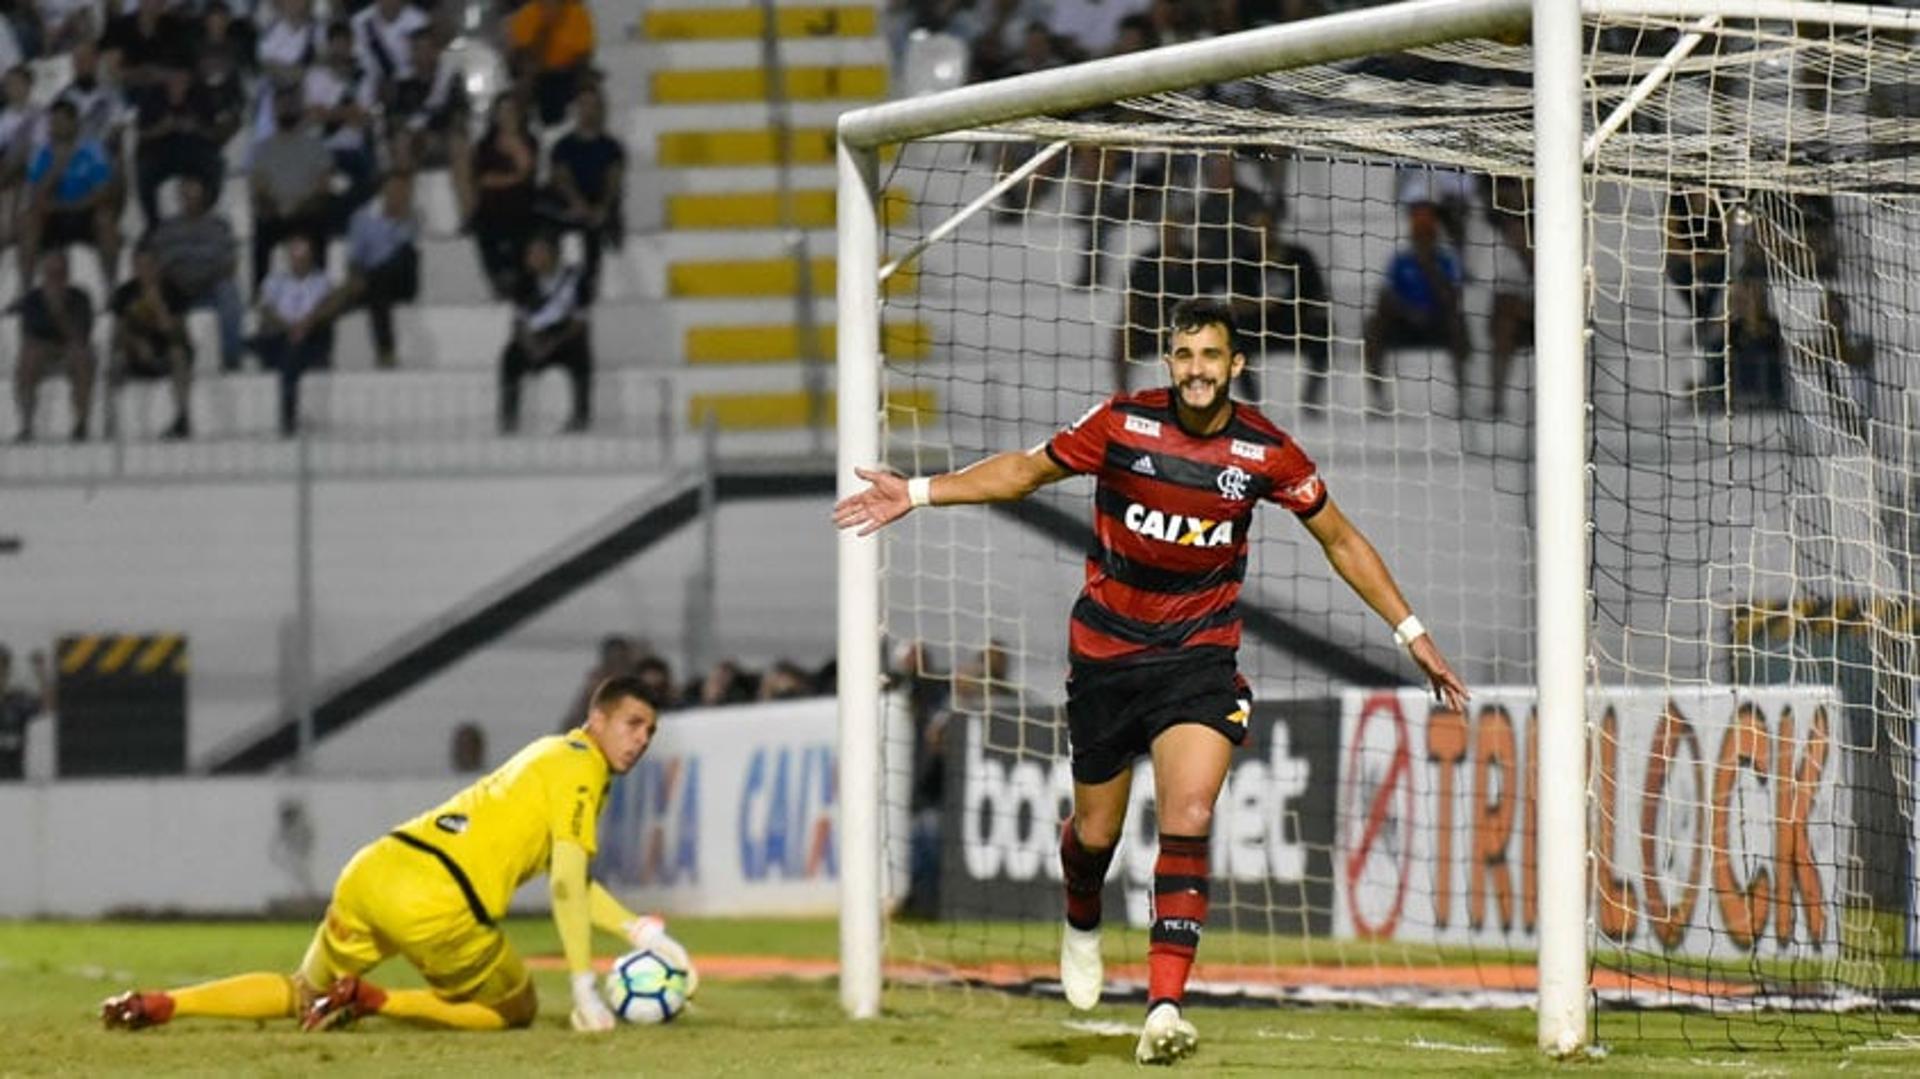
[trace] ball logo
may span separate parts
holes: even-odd
[[[1247,488],[1252,477],[1248,472],[1237,466],[1231,466],[1218,474],[1216,484],[1222,496],[1230,500],[1243,501],[1247,496]]]

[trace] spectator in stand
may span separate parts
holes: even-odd
[[[419,288],[418,218],[414,204],[412,180],[407,173],[393,172],[383,180],[380,199],[369,201],[355,213],[348,228],[347,247],[349,277],[343,292],[343,305],[367,307],[378,367],[389,369],[397,366],[397,347],[393,321],[393,307],[417,300]]]
[[[1264,360],[1278,353],[1292,352],[1299,357],[1306,372],[1301,398],[1303,413],[1317,415],[1323,406],[1331,349],[1329,292],[1316,258],[1303,246],[1287,241],[1281,233],[1280,203],[1273,208],[1255,202],[1246,242],[1237,242],[1232,252],[1231,294],[1239,321],[1250,341],[1249,351]],[[1258,400],[1258,394],[1249,381],[1249,397]]]
[[[182,440],[191,437],[190,398],[193,354],[186,326],[187,298],[165,278],[160,261],[151,248],[143,244],[135,249],[133,260],[134,276],[113,292],[110,308],[115,318],[109,354],[106,429],[109,439],[118,432],[118,393],[128,380],[169,379],[175,408],[175,418],[162,437],[168,440]]]
[[[54,709],[54,684],[46,655],[35,651],[29,659],[36,687],[31,690],[13,685],[12,652],[6,645],[0,645],[0,781],[17,781],[25,778],[26,731],[29,724],[43,713],[52,713]]]
[[[1818,366],[1840,430],[1857,440],[1866,441],[1876,410],[1875,400],[1876,392],[1875,364],[1877,347],[1872,337],[1852,329],[1849,301],[1835,291],[1824,292],[1823,305],[1827,340],[1814,342],[1812,350],[1821,360]],[[1831,356],[1818,356],[1823,352],[1830,352]]]
[[[313,17],[313,0],[279,0],[272,15],[262,15],[264,29],[258,36],[255,54],[260,72],[270,87],[283,87],[300,84],[308,65],[318,61],[325,49],[325,28]],[[271,94],[263,102],[263,112],[271,116]]]
[[[97,0],[32,0],[37,8],[41,30],[40,43],[35,56],[49,56],[71,52],[83,42],[90,43],[96,39],[101,28],[98,21],[99,7]]]
[[[1452,356],[1457,385],[1464,386],[1470,345],[1462,301],[1463,272],[1457,255],[1441,239],[1440,216],[1432,202],[1414,202],[1406,208],[1409,243],[1396,252],[1389,264],[1365,328],[1364,359],[1371,407],[1379,413],[1388,411],[1388,350],[1404,348],[1444,348]]]
[[[811,677],[793,661],[783,659],[774,663],[762,678],[758,690],[757,699],[764,701],[791,700],[813,696],[814,692]]]
[[[1531,349],[1534,334],[1533,305],[1532,251],[1528,239],[1528,221],[1523,212],[1493,211],[1499,238],[1494,253],[1493,305],[1490,318],[1492,399],[1489,415],[1497,421],[1503,417],[1507,384],[1513,356],[1521,349]],[[1458,391],[1464,397],[1467,389],[1463,383]]]
[[[1192,201],[1184,196],[1169,200],[1159,231],[1159,246],[1135,259],[1127,269],[1127,285],[1123,300],[1124,322],[1115,332],[1112,359],[1114,386],[1118,392],[1126,391],[1131,364],[1151,362],[1162,354],[1162,320],[1176,302],[1202,295],[1201,271],[1196,252],[1195,208]]]
[[[579,726],[580,716],[585,715],[595,690],[607,679],[637,673],[637,664],[649,654],[646,649],[631,638],[623,634],[609,634],[600,639],[596,662],[587,672],[578,691],[561,717],[558,728],[562,733]]]
[[[99,255],[104,279],[111,281],[116,275],[120,238],[111,188],[112,169],[106,151],[97,142],[81,137],[75,103],[64,98],[51,105],[48,116],[48,136],[32,156],[26,176],[30,189],[21,232],[19,256],[23,280],[29,277],[42,248],[82,243],[92,244]]]
[[[333,23],[328,30],[324,61],[309,66],[303,84],[303,97],[309,129],[318,131],[332,158],[334,172],[348,181],[345,191],[336,197],[332,214],[335,221],[342,221],[374,194],[375,185],[374,118],[380,104],[380,81],[376,75],[361,68],[356,60],[352,32],[345,23]]]
[[[522,382],[527,375],[555,366],[565,369],[572,387],[572,411],[564,430],[571,432],[587,431],[591,421],[591,383],[593,359],[580,270],[559,260],[557,245],[550,236],[538,235],[525,248],[526,271],[520,296],[516,299],[511,337],[501,357],[499,430],[504,434],[517,433],[520,423]]]
[[[73,411],[72,442],[84,442],[88,437],[92,387],[97,364],[90,340],[95,308],[89,293],[71,284],[65,250],[55,247],[40,258],[40,285],[27,293],[18,305],[20,324],[20,349],[15,372],[15,398],[19,421],[16,442],[27,443],[34,439],[34,423],[39,383],[50,374],[63,373],[69,381]]]
[[[21,65],[9,69],[0,83],[4,104],[0,104],[0,248],[14,241],[27,190],[24,184],[25,173],[33,152],[37,131],[42,121],[42,113],[32,102],[32,73],[28,67]]]
[[[312,251],[323,251],[331,231],[332,209],[330,184],[335,160],[325,143],[302,123],[302,99],[297,92],[283,90],[275,97],[276,132],[255,146],[251,182],[253,204],[252,279],[256,292],[267,275],[272,252],[286,240],[296,236],[306,239]]]
[[[1151,0],[1052,0],[1047,26],[1060,48],[1070,60],[1081,60],[1109,55],[1118,41],[1121,20],[1132,15],[1146,14],[1151,8]]]
[[[350,23],[354,51],[358,64],[375,78],[382,93],[397,80],[414,75],[412,39],[416,33],[431,31],[432,18],[407,0],[377,0],[352,15]]]
[[[265,366],[279,373],[279,429],[283,437],[293,437],[299,431],[299,381],[307,371],[331,367],[333,336],[330,317],[334,288],[323,267],[319,265],[311,239],[295,233],[284,242],[286,266],[271,273],[261,285],[258,305],[260,330],[253,345]]]
[[[1728,274],[1728,244],[1717,202],[1705,192],[1673,192],[1668,199],[1665,226],[1665,274],[1687,304],[1694,323],[1695,345],[1714,363],[1725,342],[1719,320]],[[1717,374],[1706,384],[1717,387],[1721,380]]]
[[[55,100],[69,102],[75,107],[80,137],[95,142],[103,149],[111,167],[110,196],[116,216],[124,203],[126,168],[121,150],[130,114],[127,101],[118,86],[101,76],[99,47],[92,41],[85,41],[72,50],[72,78]]]
[[[1404,214],[1415,204],[1425,203],[1432,207],[1448,241],[1456,252],[1464,250],[1467,241],[1466,224],[1471,214],[1475,192],[1475,180],[1464,171],[1423,166],[1400,169],[1397,200]]]
[[[208,58],[219,57],[223,62],[223,69],[234,73],[238,78],[252,78],[258,71],[257,51],[258,41],[255,25],[250,17],[236,17],[235,10],[216,0],[207,5],[204,16],[197,28],[199,36],[194,49],[203,67]]]
[[[450,767],[457,774],[473,774],[485,771],[487,767],[486,739],[484,729],[476,722],[469,720],[457,725],[453,730],[450,741]]]
[[[971,70],[974,81],[997,79],[1011,73],[1010,68],[1025,49],[1030,27],[1038,24],[1044,28],[1047,16],[1046,0],[985,0],[979,30],[972,38]]]
[[[656,655],[647,655],[633,665],[633,674],[648,686],[658,707],[664,709],[677,707],[679,692],[674,682],[670,666],[664,659]]]
[[[232,228],[225,218],[210,211],[211,189],[203,178],[190,175],[181,178],[178,185],[180,215],[161,222],[142,242],[153,251],[168,282],[184,297],[191,309],[212,308],[218,317],[222,371],[233,372],[240,368],[243,339],[244,306],[235,280],[239,247]]]
[[[210,190],[219,190],[225,177],[224,145],[238,128],[242,106],[237,80],[229,78],[217,84],[196,79],[187,70],[167,70],[161,87],[142,96],[138,110],[136,161],[138,201],[149,229],[159,223],[158,194],[163,183],[181,175],[194,175]],[[208,63],[217,65],[220,61],[209,58]]]
[[[1735,407],[1768,410],[1786,408],[1787,402],[1785,342],[1780,324],[1772,312],[1764,268],[1751,264],[1728,290],[1727,358],[1731,377],[1732,403]]]
[[[523,103],[511,92],[496,96],[486,132],[472,151],[472,172],[477,200],[470,224],[484,271],[497,298],[509,299],[519,293],[527,244],[535,225],[535,201],[538,145],[526,121]]]
[[[722,659],[700,680],[688,689],[686,696],[689,701],[703,707],[712,707],[753,702],[757,696],[759,679],[743,669],[733,659]]]
[[[606,133],[606,101],[600,87],[590,85],[582,89],[575,100],[575,122],[573,130],[559,140],[550,150],[549,169],[553,223],[564,231],[576,232],[581,235],[584,255],[584,287],[587,303],[597,298],[603,244],[618,250],[623,243],[625,230],[623,199],[627,155],[619,140]]]
[[[423,28],[411,36],[411,73],[388,84],[384,107],[385,135],[390,160],[396,169],[416,172],[428,168],[449,168],[462,221],[469,219],[475,210],[471,142],[468,134],[471,108],[464,81],[456,65],[447,61],[433,30]]]
[[[110,71],[117,71],[120,89],[126,94],[126,105],[138,111],[146,97],[164,92],[170,75],[194,70],[195,32],[191,22],[169,10],[169,0],[136,0],[132,11],[108,17],[99,45]]]
[[[536,105],[540,125],[549,127],[559,125],[566,117],[573,98],[589,70],[595,50],[595,31],[592,16],[584,0],[526,0],[507,20],[506,36],[514,69]]]

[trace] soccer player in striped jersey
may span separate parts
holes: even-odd
[[[1236,746],[1245,740],[1251,696],[1235,665],[1242,623],[1237,609],[1254,506],[1264,499],[1293,512],[1320,544],[1332,568],[1386,621],[1443,701],[1463,708],[1469,693],[1418,620],[1377,551],[1332,500],[1312,461],[1293,440],[1251,406],[1230,400],[1229,385],[1244,367],[1231,308],[1209,299],[1183,301],[1169,314],[1168,387],[1107,399],[1039,447],[997,454],[960,471],[911,479],[881,470],[856,470],[869,486],[835,506],[835,524],[868,535],[920,506],[1012,501],[1075,474],[1093,473],[1096,542],[1071,619],[1068,713],[1075,810],[1062,829],[1060,852],[1067,900],[1060,975],[1068,1001],[1081,1009],[1097,1005],[1104,981],[1099,942],[1102,885],[1122,828],[1135,759],[1151,755],[1160,832],[1149,955],[1148,1013],[1135,1057],[1142,1063],[1171,1063],[1194,1052],[1198,1034],[1180,1012],[1187,977],[1208,912],[1210,818]]]
[[[332,1029],[372,1014],[445,1029],[492,1030],[526,1027],[536,1016],[537,1002],[530,975],[498,924],[518,886],[541,872],[550,876],[553,916],[570,974],[573,1029],[604,1032],[616,1026],[591,966],[591,930],[598,928],[632,945],[676,948],[658,917],[636,917],[588,875],[602,801],[612,776],[628,772],[646,752],[658,723],[651,688],[636,677],[620,676],[602,681],[590,698],[584,725],[566,734],[537,739],[488,776],[360,849],[341,872],[323,921],[295,973],[252,973],[168,991],[126,991],[103,1002],[101,1016],[108,1029],[140,1029],[191,1016],[250,1019],[299,1018],[306,1029]],[[418,969],[429,989],[381,989],[362,976],[396,953]]]

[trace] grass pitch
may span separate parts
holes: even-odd
[[[493,1035],[432,1032],[375,1020],[338,1034],[303,1036],[290,1023],[189,1021],[135,1034],[102,1031],[96,1018],[99,999],[126,986],[160,987],[250,970],[285,970],[298,959],[312,930],[306,923],[0,923],[0,1074],[239,1074],[574,1075],[585,1074],[712,1075],[1131,1074],[1138,1004],[1113,1004],[1082,1016],[1060,1001],[977,990],[906,988],[890,991],[884,1018],[859,1025],[842,1019],[831,981],[706,977],[692,1010],[677,1023],[589,1038],[567,1030],[564,975],[548,968],[536,974],[543,1012],[534,1029]],[[1826,1025],[1828,1045],[1808,1044],[1823,1028],[1818,1017],[1803,1017],[1786,1029],[1768,1021],[1654,1014],[1602,1019],[1605,1058],[1553,1067],[1534,1052],[1532,1013],[1251,1007],[1191,1009],[1202,1034],[1200,1054],[1182,1067],[1223,1074],[1442,1073],[1473,1075],[1554,1071],[1641,1075],[1920,1074],[1920,1040],[1912,1020],[1892,1020],[1885,1031],[1842,1040]],[[672,929],[696,956],[832,957],[835,933],[831,922],[676,920]],[[517,946],[530,957],[558,953],[549,923],[527,920],[509,926]],[[410,970],[397,962],[378,971],[382,984],[418,985]],[[1764,1049],[1731,1049],[1729,1035]]]

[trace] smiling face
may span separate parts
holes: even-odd
[[[1165,358],[1176,401],[1187,408],[1202,413],[1209,413],[1225,404],[1231,380],[1239,374],[1245,363],[1245,355],[1233,350],[1226,325],[1210,322],[1196,326],[1175,328]]]
[[[650,743],[658,723],[656,711],[650,704],[634,696],[623,695],[590,711],[585,729],[600,749],[614,774],[625,774],[641,759]]]

